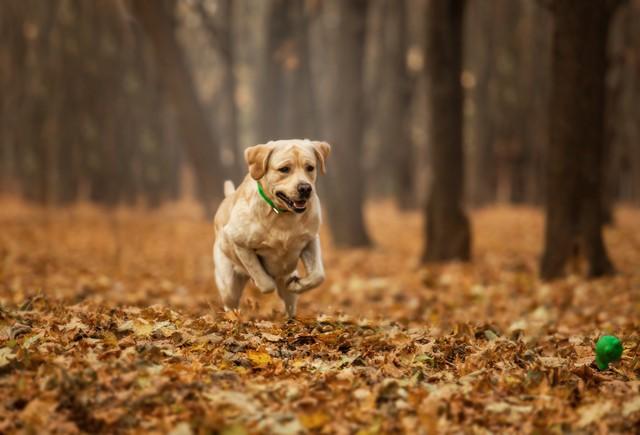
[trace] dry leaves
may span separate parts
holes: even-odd
[[[171,433],[177,435],[215,432],[229,435],[255,433],[414,433],[594,431],[630,432],[640,424],[640,369],[638,324],[640,304],[640,212],[621,210],[616,226],[606,236],[620,275],[590,282],[575,276],[550,284],[539,283],[535,275],[541,237],[541,216],[528,209],[492,209],[474,213],[475,261],[470,265],[455,264],[418,268],[420,222],[417,214],[399,214],[387,203],[368,211],[377,247],[371,250],[335,250],[327,243],[326,266],[330,280],[321,288],[302,297],[299,319],[287,321],[277,299],[248,290],[240,313],[222,313],[213,285],[210,257],[211,224],[175,210],[151,213],[120,211],[110,214],[88,207],[45,212],[22,206],[8,207],[0,213],[0,432]],[[618,334],[626,346],[622,361],[599,373],[592,363],[595,338],[604,333]]]

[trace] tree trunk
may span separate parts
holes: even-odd
[[[497,171],[494,147],[495,128],[492,113],[493,106],[491,89],[495,77],[496,25],[496,20],[492,12],[494,4],[485,2],[471,2],[468,6],[468,12],[475,20],[470,20],[464,40],[469,47],[468,66],[474,74],[477,79],[471,91],[473,112],[472,121],[467,131],[473,131],[469,138],[465,156],[466,172],[465,186],[467,201],[474,207],[485,206],[494,202],[495,198],[497,181],[496,176]]]
[[[625,91],[622,96],[621,107],[622,121],[617,134],[622,135],[619,155],[621,173],[618,180],[621,199],[632,203],[636,206],[640,205],[640,145],[640,108],[638,102],[640,98],[640,83],[637,78],[640,71],[640,26],[634,24],[640,22],[640,3],[630,3],[626,12],[624,29],[626,29],[625,36],[626,44],[624,64],[624,86]]]
[[[430,144],[432,148],[432,163],[433,177],[430,195],[426,207],[426,247],[423,257],[423,262],[433,262],[453,260],[470,260],[471,235],[469,221],[462,207],[463,195],[463,170],[462,131],[463,97],[461,84],[462,40],[464,0],[430,0],[429,5],[427,47],[426,59],[430,62],[426,69],[430,85],[430,108],[431,118]]]
[[[384,33],[384,44],[383,51],[386,56],[382,66],[387,70],[385,83],[387,95],[382,121],[381,142],[388,151],[392,162],[385,162],[392,165],[392,179],[394,195],[401,209],[408,209],[416,206],[413,161],[413,145],[411,140],[410,129],[411,106],[413,82],[407,68],[406,59],[408,47],[407,10],[406,0],[387,0],[385,6],[386,18]]]
[[[227,114],[226,132],[229,142],[228,146],[232,148],[234,160],[233,166],[238,182],[241,181],[246,169],[243,153],[240,146],[239,135],[239,112],[236,100],[237,82],[235,71],[236,58],[233,43],[233,5],[231,0],[226,0],[221,2],[223,14],[223,19],[226,25],[223,30],[222,40],[222,44],[224,60],[223,72],[224,76],[223,83],[223,99]]]
[[[364,104],[363,63],[366,34],[366,24],[368,5],[368,0],[335,0],[324,4],[326,14],[331,14],[326,22],[331,24],[326,30],[328,52],[324,53],[325,58],[322,72],[328,84],[325,109],[323,113],[323,140],[327,140],[332,146],[332,153],[327,180],[327,212],[335,244],[339,246],[368,246],[370,241],[365,228],[363,213],[364,195],[364,178],[362,164],[364,125]]]
[[[204,2],[196,2],[197,9],[212,44],[216,50],[221,63],[222,84],[219,97],[218,117],[220,121],[218,125],[222,135],[224,144],[231,152],[233,159],[231,171],[234,177],[239,183],[246,172],[246,167],[239,141],[239,111],[236,99],[237,82],[235,70],[236,58],[233,41],[234,37],[234,10],[232,0],[218,0],[215,16],[211,16],[207,11]]]
[[[605,77],[607,66],[607,36],[612,9],[607,1],[587,2],[580,0],[561,0],[553,3],[552,9],[555,22],[553,46],[550,140],[548,151],[547,196],[545,239],[545,248],[541,263],[541,276],[545,279],[557,278],[564,274],[566,264],[577,248],[584,254],[589,265],[588,275],[594,277],[612,273],[614,269],[607,253],[602,234],[603,219],[601,202],[603,183],[602,162],[605,144]]]
[[[209,122],[199,100],[194,82],[183,54],[176,39],[168,11],[154,0],[134,0],[132,4],[134,13],[154,47],[157,62],[174,103],[185,146],[194,170],[198,192],[207,213],[211,213],[215,205],[222,197],[222,185],[223,177],[220,159],[213,134],[209,127]]]
[[[266,37],[259,91],[259,123],[258,128],[260,140],[265,142],[272,139],[301,138],[313,138],[317,134],[313,110],[313,99],[309,92],[310,70],[308,52],[308,37],[309,27],[304,0],[271,0],[268,8]]]
[[[319,117],[316,99],[313,89],[310,52],[310,29],[313,16],[313,9],[307,2],[299,0],[289,5],[290,17],[294,31],[294,51],[292,63],[295,67],[289,69],[291,84],[289,105],[291,112],[289,117],[291,130],[289,136],[304,138],[318,138],[319,132]]]
[[[274,110],[279,99],[284,93],[284,75],[281,71],[282,65],[281,54],[284,49],[284,45],[291,32],[290,25],[287,18],[286,0],[272,0],[268,3],[267,10],[265,37],[260,67],[258,95],[258,140],[265,143],[270,140],[283,139],[285,111],[283,107],[278,107],[278,110]]]
[[[544,194],[544,159],[549,139],[548,130],[548,113],[550,89],[551,57],[551,16],[536,4],[527,4],[525,9],[530,15],[527,27],[529,37],[520,49],[525,51],[523,68],[529,71],[527,75],[528,80],[522,83],[520,88],[523,96],[528,101],[529,113],[522,122],[528,126],[524,129],[525,138],[525,146],[528,150],[527,179],[526,195],[528,202],[537,205],[542,205]]]

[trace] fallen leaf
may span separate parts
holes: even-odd
[[[168,435],[192,435],[193,433],[189,424],[189,423],[185,422],[181,422],[176,425],[169,433],[168,431]]]
[[[131,331],[135,335],[139,337],[150,337],[154,329],[153,325],[147,321],[143,319],[137,319],[135,320],[129,320],[123,323],[118,327],[118,331],[123,332]]]
[[[506,402],[495,402],[490,404],[485,407],[486,411],[494,413],[512,412],[519,413],[529,413],[533,410],[531,406],[514,405]]]
[[[314,411],[316,412],[306,414],[302,414],[298,415],[298,417],[303,426],[308,430],[312,430],[320,428],[326,424],[331,418],[325,413],[321,411]]]
[[[267,341],[274,342],[278,342],[282,340],[282,337],[278,335],[262,332],[261,334]]]
[[[623,416],[626,417],[639,411],[640,411],[640,396],[636,396],[636,397],[624,403],[622,413]]]
[[[589,405],[585,405],[578,409],[578,414],[580,417],[579,421],[577,422],[577,426],[581,428],[589,425],[597,421],[599,421],[613,409],[613,403],[610,401],[604,401],[602,402],[597,402]]]
[[[85,332],[90,330],[90,327],[84,323],[83,323],[79,318],[75,317],[61,328],[64,330],[69,331],[83,331]]]
[[[220,430],[219,434],[222,435],[245,435],[249,433],[246,428],[242,425],[237,423],[232,425],[226,426]]]
[[[562,358],[556,357],[540,357],[540,360],[542,364],[546,367],[552,368],[561,367],[566,364],[566,360]]]
[[[7,347],[2,347],[4,348],[0,348],[0,367],[2,367],[8,365],[11,361],[11,360],[15,358],[15,355],[13,354],[11,349]]]
[[[264,367],[272,362],[272,358],[268,353],[264,352],[249,350],[247,352],[247,356],[254,366],[260,367]]]
[[[48,426],[47,422],[52,416],[57,405],[55,401],[39,399],[37,398],[28,403],[24,409],[20,412],[20,417],[31,426],[44,430],[46,426]]]
[[[42,338],[44,334],[43,333],[39,333],[29,337],[23,342],[23,346],[25,349],[29,349],[32,345]]]

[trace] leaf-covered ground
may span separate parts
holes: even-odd
[[[541,247],[542,217],[531,209],[495,208],[473,213],[475,245],[474,263],[418,268],[421,239],[419,214],[400,214],[389,204],[377,205],[366,213],[377,246],[370,250],[335,250],[325,238],[326,284],[302,297],[299,319],[287,322],[275,295],[261,296],[251,289],[245,295],[241,315],[223,314],[213,285],[211,259],[212,226],[183,205],[151,213],[120,211],[108,213],[87,206],[46,212],[6,201],[0,211],[0,432],[50,433],[275,433],[382,433],[635,432],[640,425],[640,210],[620,210],[616,227],[606,231],[607,242],[620,275],[590,282],[575,276],[550,284],[537,281],[536,266]],[[614,333],[626,345],[622,361],[601,373],[593,366],[594,341],[603,333]]]

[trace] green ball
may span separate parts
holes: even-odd
[[[608,369],[609,363],[620,360],[623,352],[623,347],[621,341],[615,336],[606,335],[599,338],[596,344],[596,365],[600,370],[604,370]]]

